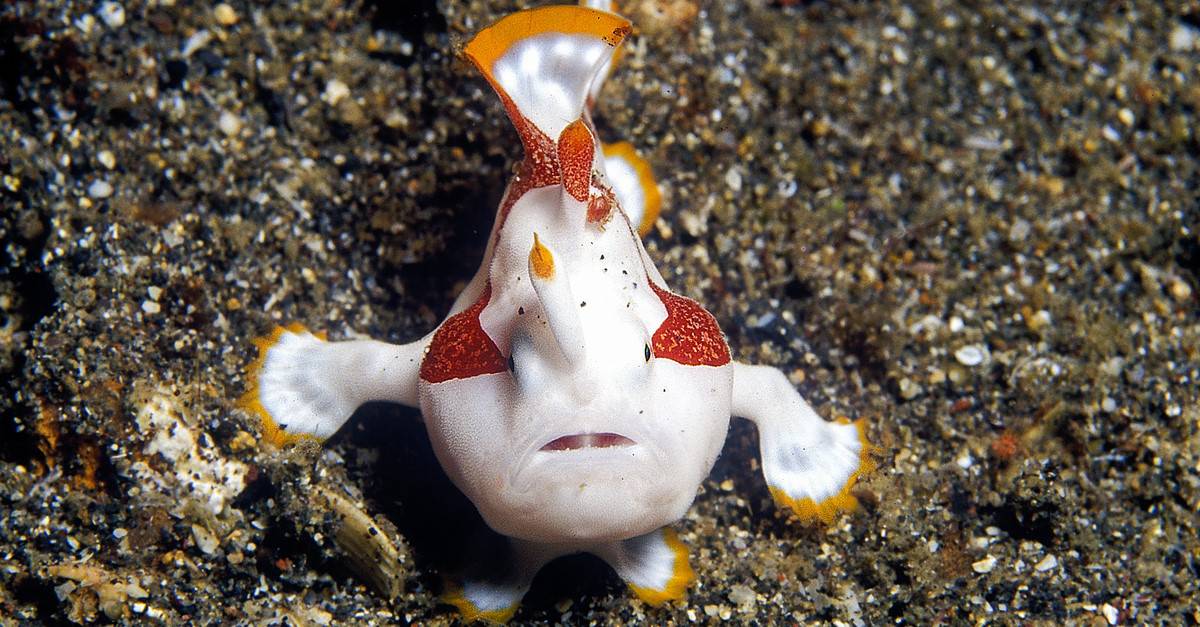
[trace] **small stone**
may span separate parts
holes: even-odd
[[[753,590],[746,586],[741,584],[732,586],[728,595],[729,599],[743,609],[751,607],[755,604],[756,596]]]
[[[96,199],[102,199],[110,197],[113,193],[113,187],[107,182],[103,180],[97,180],[90,184],[87,191],[89,196]]]
[[[949,321],[948,327],[951,332],[956,333],[962,331],[965,326],[964,321],[960,317],[956,316],[952,316]]]
[[[97,159],[106,169],[111,170],[115,167],[116,163],[114,154],[108,150],[102,150],[97,155]]]
[[[996,558],[990,555],[986,555],[983,559],[977,561],[972,564],[972,570],[977,573],[983,574],[991,572],[994,568],[997,562]]]
[[[220,116],[218,122],[219,129],[227,136],[231,137],[237,135],[240,130],[242,125],[239,117],[232,113],[227,111],[223,111]]]
[[[910,400],[921,394],[922,390],[921,386],[909,378],[905,377],[898,382],[899,391],[902,398],[906,400]]]
[[[328,81],[324,91],[322,97],[329,105],[335,105],[342,99],[350,95],[349,87],[343,82],[335,78]]]
[[[1192,50],[1200,38],[1200,30],[1183,23],[1179,23],[1174,27],[1169,35],[1169,46],[1173,51],[1182,52]]]
[[[1132,111],[1127,108],[1123,108],[1118,111],[1117,117],[1119,121],[1127,127],[1132,127],[1135,122],[1135,117]]]
[[[1117,625],[1120,617],[1119,611],[1115,607],[1108,603],[1104,603],[1101,607],[1101,611],[1109,625]]]
[[[1174,278],[1169,285],[1169,291],[1172,297],[1179,303],[1184,303],[1190,300],[1192,296],[1192,289],[1186,282],[1178,278]]]
[[[954,354],[957,361],[965,366],[972,367],[983,364],[987,357],[987,353],[986,349],[980,345],[969,345],[959,348]]]
[[[11,175],[3,175],[3,183],[6,189],[7,189],[11,192],[15,193],[19,191],[21,186],[21,182],[19,178]]]
[[[1035,570],[1039,572],[1045,572],[1054,569],[1058,564],[1055,554],[1048,554],[1040,560],[1035,566]]]
[[[232,26],[238,22],[239,17],[235,10],[227,3],[219,3],[214,8],[214,16],[217,22],[223,26]]]
[[[124,538],[128,535],[128,531],[125,528],[119,527],[114,529],[112,533],[113,537],[119,540]]]
[[[1031,224],[1027,221],[1019,218],[1013,222],[1013,223],[1009,230],[1008,238],[1010,242],[1019,243],[1025,240],[1028,236],[1031,230]]]
[[[1105,397],[1101,404],[1101,408],[1104,412],[1108,413],[1112,413],[1116,411],[1118,407],[1117,402],[1113,398],[1109,397]]]
[[[190,36],[184,43],[181,49],[181,54],[184,58],[188,58],[199,50],[205,47],[211,40],[213,36],[208,30],[200,30]]]
[[[147,293],[150,299],[157,302],[160,298],[163,291],[162,288],[155,286],[151,286],[147,288]]]
[[[735,193],[741,191],[743,182],[741,174],[736,166],[728,170],[725,176],[726,185]]]
[[[122,5],[116,2],[107,2],[100,6],[100,18],[111,28],[120,28],[125,22],[125,11]]]
[[[1034,332],[1039,331],[1050,326],[1052,322],[1052,316],[1048,311],[1043,309],[1036,312],[1026,320],[1027,327]]]
[[[206,555],[212,555],[216,550],[219,545],[218,539],[206,528],[200,525],[192,525],[191,530],[197,547]]]
[[[161,306],[156,302],[149,300],[145,300],[141,305],[141,309],[147,314],[158,314],[161,310]]]

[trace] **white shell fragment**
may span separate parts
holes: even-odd
[[[986,555],[983,559],[977,561],[972,564],[972,570],[977,573],[983,574],[991,572],[994,568],[997,562],[996,558],[990,555]]]
[[[975,344],[960,347],[954,354],[956,360],[961,364],[965,366],[972,367],[980,365],[986,361],[988,357],[987,349],[981,345]]]

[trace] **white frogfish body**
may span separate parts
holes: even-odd
[[[804,519],[828,519],[856,504],[848,489],[871,465],[862,423],[830,423],[819,418],[778,369],[735,362],[714,317],[695,301],[671,292],[639,239],[657,217],[660,197],[646,164],[628,144],[602,145],[589,110],[631,24],[614,13],[589,7],[553,6],[514,13],[476,35],[464,52],[496,91],[523,144],[526,156],[501,201],[481,266],[437,330],[403,346],[371,341],[329,342],[294,325],[263,339],[243,406],[261,416],[267,440],[282,444],[299,437],[328,438],[366,401],[385,400],[420,407],[437,460],[492,528],[510,539],[514,562],[506,572],[490,579],[464,579],[451,587],[446,598],[469,618],[504,620],[511,616],[540,566],[561,555],[584,551],[604,558],[642,599],[656,604],[683,596],[693,577],[684,548],[668,526],[682,518],[722,448],[731,415],[751,419],[759,429],[763,470],[774,498]]]

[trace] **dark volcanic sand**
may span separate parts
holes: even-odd
[[[704,302],[719,319],[738,358],[781,366],[824,416],[866,417],[881,467],[856,490],[864,507],[827,528],[800,526],[772,504],[758,470],[754,430],[740,420],[680,530],[699,577],[686,600],[661,609],[644,606],[595,558],[564,559],[539,577],[516,622],[623,622],[1054,623],[1195,623],[1198,591],[1200,268],[1196,111],[1200,108],[1200,10],[1188,3],[725,2],[635,1],[622,6],[639,27],[597,113],[605,139],[629,138],[656,167],[668,206],[647,247],[674,288]],[[478,519],[437,468],[415,412],[382,405],[365,408],[322,452],[260,450],[255,421],[234,408],[255,336],[291,320],[331,334],[408,341],[432,329],[478,261],[495,206],[520,149],[495,96],[458,52],[470,34],[516,7],[509,2],[245,5],[15,1],[0,9],[0,622],[119,621],[449,622],[453,612],[436,601],[441,573],[478,561]],[[348,558],[342,524],[318,492],[348,495],[395,552],[383,569]]]

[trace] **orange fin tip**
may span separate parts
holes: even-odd
[[[695,574],[689,562],[687,549],[674,530],[664,528],[663,533],[665,542],[674,556],[674,566],[672,576],[662,589],[657,589],[629,584],[630,588],[641,601],[654,606],[659,606],[685,597],[687,589],[695,579]]]
[[[447,582],[440,600],[444,603],[454,606],[459,612],[463,622],[468,623],[479,621],[494,624],[505,624],[512,618],[519,606],[519,603],[506,608],[494,610],[482,610],[466,597],[463,587],[455,583]]]
[[[859,503],[851,491],[861,477],[876,470],[876,464],[871,456],[879,450],[866,439],[866,426],[863,418],[853,421],[841,416],[835,421],[839,424],[853,424],[856,428],[860,445],[858,468],[851,475],[838,493],[818,502],[808,497],[797,499],[790,496],[781,489],[771,486],[769,488],[774,500],[780,505],[790,509],[804,524],[819,520],[825,524],[831,524],[839,513],[856,511]]]
[[[246,391],[237,400],[236,407],[258,417],[260,421],[262,439],[277,448],[281,448],[307,440],[320,443],[320,439],[310,434],[302,434],[288,433],[270,414],[262,404],[258,380],[270,349],[277,345],[285,332],[297,334],[310,332],[303,325],[294,322],[286,326],[275,326],[269,334],[252,339],[252,344],[257,348],[258,354],[245,370],[247,385]],[[320,339],[325,340],[327,335],[323,332],[312,334]]]

